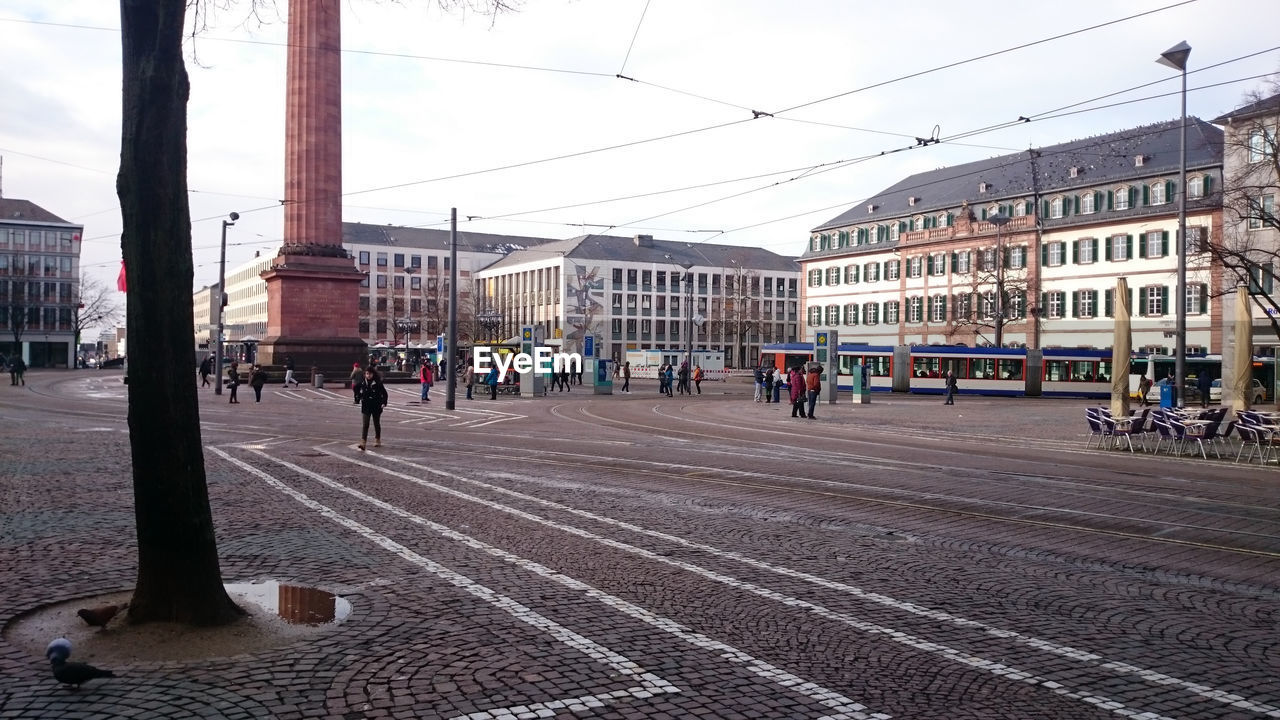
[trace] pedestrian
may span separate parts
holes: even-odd
[[[365,370],[363,379],[358,385],[358,394],[362,415],[362,425],[361,440],[358,446],[359,450],[365,451],[369,426],[372,419],[375,435],[375,447],[381,447],[380,437],[381,433],[380,417],[384,408],[388,403],[388,394],[379,376],[373,369]]]
[[[808,419],[814,419],[814,411],[821,388],[821,369],[815,364],[809,368],[808,374],[805,380],[805,385],[807,393],[808,409],[807,415]]]
[[[678,375],[678,391],[682,394],[692,394],[690,386],[690,369],[687,361],[681,363]]]
[[[954,397],[958,390],[957,380],[954,371],[948,370],[945,380],[945,390],[946,398],[944,404],[949,405],[954,405]]]
[[[288,388],[290,383],[293,383],[294,387],[298,387],[299,383],[294,377],[295,365],[291,355],[286,355],[284,366],[285,370],[284,386]]]
[[[753,377],[755,388],[754,397],[754,401],[758,403],[762,402],[762,394],[764,386],[764,375],[762,366],[757,366],[754,370]]]
[[[619,378],[620,370],[620,365],[616,357],[615,357],[613,361],[613,378],[615,381]],[[629,367],[629,362],[627,364]]]
[[[420,390],[420,400],[423,402],[430,402],[429,393],[434,380],[434,363],[428,362],[424,362],[419,370]]]
[[[359,386],[363,378],[363,371],[358,362],[355,362],[349,377],[350,386],[353,392],[353,404],[359,404]]]
[[[27,366],[25,362],[21,356],[15,356],[11,365],[11,375],[13,379],[13,384],[25,386],[25,373]]]
[[[209,379],[213,369],[213,356],[206,356],[199,366],[199,373],[201,377],[201,387],[206,387],[210,385]]]
[[[659,395],[666,395],[666,365],[662,364],[657,371],[657,376],[659,380]]]
[[[574,377],[577,385],[581,386],[583,383],[583,369],[582,364],[580,361],[577,366],[576,372],[574,373]]]
[[[1149,406],[1148,394],[1154,384],[1152,379],[1144,375],[1139,381],[1138,389],[1139,399],[1142,406]]]
[[[789,397],[791,402],[793,418],[806,418],[805,407],[806,391],[805,380],[799,366],[791,368],[788,380],[789,386]]]
[[[229,382],[228,386],[230,390],[229,400],[229,404],[238,404],[237,393],[239,383],[238,363],[233,361],[228,369],[227,373]]]
[[[700,385],[704,378],[704,373],[700,365],[695,365],[693,376],[693,380],[698,394],[701,394]]]
[[[15,355],[11,360],[8,367],[11,377],[11,385],[18,386],[18,367],[17,363],[20,358]]]
[[[487,374],[485,382],[489,387],[491,400],[496,400],[498,384],[498,371],[496,366],[492,366]]]
[[[764,374],[763,382],[764,390],[764,398],[763,402],[767,404],[772,402],[772,397],[774,390],[775,380],[773,367],[769,367]]]
[[[251,369],[249,379],[249,383],[253,389],[255,394],[255,402],[260,402],[262,389],[266,382],[266,374],[260,365],[254,364]]]
[[[1203,408],[1209,407],[1210,401],[1210,392],[1213,380],[1210,372],[1206,369],[1201,369],[1197,376],[1197,387],[1200,396],[1201,406]]]
[[[466,399],[471,400],[473,399],[474,368],[469,364],[464,370],[463,379],[466,389]]]
[[[785,374],[784,370],[779,370],[777,375],[775,378],[775,382],[773,390],[773,396],[772,400],[774,404],[778,404],[780,401],[780,394],[784,382]]]
[[[558,375],[559,377],[559,383],[562,391],[571,391],[570,385],[571,379],[571,375],[568,369],[567,362],[561,368]]]
[[[668,364],[664,375],[665,379],[666,395],[669,397],[673,397],[672,387],[675,379],[673,364]]]
[[[629,384],[631,377],[631,370],[629,361],[627,361],[622,368],[623,385],[620,392],[629,394]],[[617,374],[617,370],[615,366],[615,378]]]

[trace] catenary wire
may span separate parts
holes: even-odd
[[[646,0],[645,4],[640,17],[636,25],[632,38],[625,55],[621,66],[618,72],[619,76],[625,72],[626,66],[642,25],[651,0]]]

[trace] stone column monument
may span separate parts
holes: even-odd
[[[267,285],[267,333],[259,348],[259,361],[265,365],[280,365],[290,355],[303,375],[312,366],[346,377],[353,362],[365,362],[368,348],[358,333],[358,287],[363,278],[342,244],[340,0],[289,0],[288,35],[284,244],[270,269],[261,274]]]

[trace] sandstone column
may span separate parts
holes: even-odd
[[[358,331],[358,292],[363,275],[356,269],[342,243],[340,0],[289,0],[288,35],[284,244],[271,269],[261,274],[267,285],[267,336],[260,345],[259,358],[263,364],[278,365],[291,355],[303,377],[312,365],[345,376],[352,362],[363,361],[368,350]]]

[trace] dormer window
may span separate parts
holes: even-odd
[[[917,203],[918,198],[914,196],[909,196],[908,201],[909,206],[913,206]]]
[[[1079,173],[1079,168],[1073,165],[1069,170],[1069,177],[1074,178],[1078,177]]]
[[[1145,155],[1137,155],[1134,159],[1135,167],[1143,167],[1145,162]]]
[[[868,204],[867,206],[867,210],[868,214],[873,214],[876,207],[874,204]]]
[[[985,182],[979,182],[979,193],[986,193],[988,189],[988,184]]]

